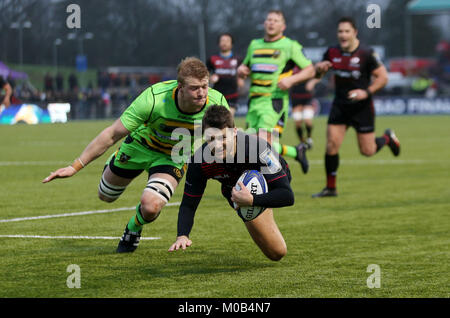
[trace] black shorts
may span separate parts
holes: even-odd
[[[353,126],[358,133],[370,133],[375,131],[375,111],[372,99],[369,101],[365,100],[352,104],[343,104],[333,103],[329,116],[328,120],[328,124],[340,125]]]
[[[175,178],[179,184],[184,175],[187,167],[186,163],[182,169],[177,169],[179,168],[169,165],[160,165],[150,168],[148,172],[148,177],[155,173],[163,173],[168,174]],[[115,156],[113,156],[108,165],[111,171],[115,174],[123,178],[133,179],[142,173],[145,169],[124,169],[120,167],[117,167],[114,163]]]
[[[313,95],[313,94],[304,90],[296,91],[295,92],[295,88],[290,94],[292,106],[293,107],[300,105],[304,106],[307,105],[312,105]]]
[[[312,98],[302,98],[296,99],[292,98],[292,107],[296,108],[295,107],[300,105],[303,106],[311,106],[312,104]]]

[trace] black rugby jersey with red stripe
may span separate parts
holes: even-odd
[[[329,47],[323,56],[323,61],[331,61],[333,70],[334,70],[335,86],[335,97],[334,102],[338,104],[350,104],[354,103],[348,98],[348,92],[354,89],[367,89],[370,84],[372,71],[378,68],[382,63],[378,56],[372,48],[367,47],[360,45],[352,52],[343,52],[339,45],[338,45],[336,46]]]
[[[219,76],[219,80],[212,87],[217,90],[223,94],[227,100],[239,97],[238,96],[237,73],[237,69],[241,62],[241,59],[236,57],[232,54],[228,57],[225,57],[219,54],[220,55],[213,55],[208,59],[206,64],[211,74],[216,74]]]
[[[227,200],[232,207],[231,192],[237,181],[244,171],[249,170],[257,170],[261,172],[265,178],[268,185],[268,192],[264,194],[254,195],[253,206],[263,206],[269,208],[282,207],[294,204],[294,196],[290,184],[291,177],[288,165],[284,159],[271,149],[270,145],[261,138],[238,131],[236,139],[237,141],[237,149],[233,163],[206,162],[199,152],[204,153],[206,147],[208,147],[206,143],[198,150],[191,159],[187,169],[183,198],[180,207],[178,219],[178,236],[184,235],[188,235],[192,227],[195,212],[200,202],[207,184],[208,179],[214,179],[218,181],[222,184],[222,194]],[[201,162],[197,162],[198,158],[202,158]]]

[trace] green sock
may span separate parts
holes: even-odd
[[[292,146],[285,145],[277,143],[278,142],[274,142],[273,141],[272,146],[279,154],[283,156],[287,156],[292,158],[296,158],[297,156],[297,151],[296,147]]]
[[[143,219],[143,218],[140,211],[140,206],[142,205],[138,204],[136,208],[136,213],[130,220],[127,226],[130,231],[135,232],[139,232],[141,229],[142,231],[143,225],[150,223]]]

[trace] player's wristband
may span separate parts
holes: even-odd
[[[77,172],[83,168],[85,167],[85,165],[80,158],[78,158],[72,163],[71,167],[75,169]]]

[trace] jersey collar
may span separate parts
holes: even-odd
[[[225,56],[220,53],[219,52],[220,57],[222,57],[224,59],[229,59],[233,57],[233,53],[232,50],[228,56]]]

